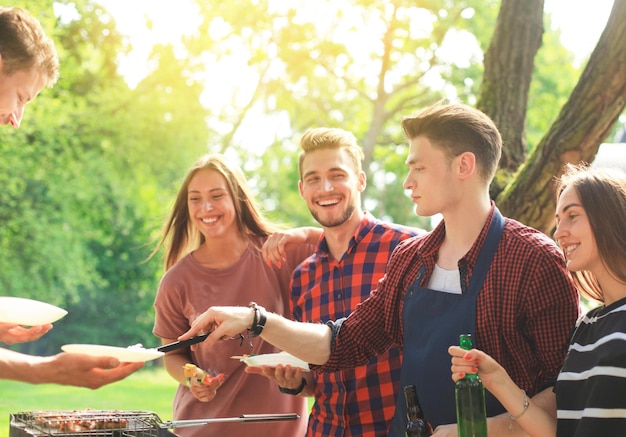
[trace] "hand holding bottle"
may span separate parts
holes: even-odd
[[[452,378],[454,382],[464,378],[466,374],[475,374],[480,372],[480,377],[484,386],[487,390],[491,391],[495,384],[508,379],[508,375],[502,366],[490,356],[481,350],[475,349],[468,350],[464,349],[459,346],[452,346],[447,350],[451,356],[452,369]]]
[[[486,412],[484,387],[477,373],[479,368],[472,367],[472,372],[464,374],[464,377],[457,380],[455,384],[455,392],[457,416],[458,437],[487,437],[487,433]],[[460,336],[460,348],[467,350],[472,350],[472,344],[471,334],[464,334]]]
[[[556,401],[554,397],[554,393],[550,393],[550,398],[544,397],[539,406],[512,380],[504,368],[490,356],[481,350],[475,349],[466,350],[458,346],[451,346],[448,350],[452,357],[451,361],[452,379],[456,382],[463,381],[468,374],[479,374],[485,388],[491,392],[507,410],[509,417],[509,431],[516,421],[524,431],[531,435],[556,435]],[[434,435],[440,436],[439,427]],[[459,436],[465,436],[461,433],[459,424]],[[442,432],[442,436],[449,435]]]

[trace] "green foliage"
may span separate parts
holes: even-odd
[[[296,144],[284,141],[270,146],[260,158],[258,169],[262,169],[262,174],[252,176],[250,182],[256,189],[260,201],[268,215],[274,221],[289,226],[320,226],[312,217],[305,202],[299,194],[298,183],[300,177],[298,167],[298,157],[300,149]]]
[[[0,255],[4,260],[0,282],[4,290],[10,290],[10,294],[35,297],[57,304],[77,296],[78,287],[89,287],[97,279],[95,275],[95,258],[81,242],[86,236],[99,230],[86,228],[77,211],[80,199],[75,193],[82,184],[75,186],[68,185],[68,176],[74,176],[77,183],[83,180],[80,173],[76,174],[76,163],[68,161],[65,156],[55,151],[37,129],[37,123],[32,123],[29,128],[14,132],[3,139],[0,177],[9,189],[0,192],[0,214],[2,225],[0,229]]]

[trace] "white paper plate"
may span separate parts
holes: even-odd
[[[0,297],[0,322],[7,323],[11,323],[28,326],[37,326],[55,322],[66,315],[67,311],[63,309],[47,303],[25,298],[13,297],[3,297]]]
[[[299,359],[288,353],[283,351],[284,352],[270,354],[252,355],[239,358],[241,362],[245,362],[248,366],[257,367],[265,365],[267,366],[274,367],[278,365],[289,365],[300,368],[306,371],[310,370],[308,363],[300,359]]]
[[[155,349],[145,349],[140,347],[134,346],[126,348],[113,346],[90,344],[68,344],[61,347],[62,350],[69,353],[75,353],[84,354],[92,356],[100,356],[113,357],[118,359],[122,362],[137,362],[153,360],[163,356],[164,352],[160,352]]]

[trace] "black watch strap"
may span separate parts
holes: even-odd
[[[305,378],[302,378],[302,380],[301,384],[298,388],[294,389],[290,389],[282,387],[279,386],[279,390],[280,392],[285,394],[296,395],[300,394],[303,390],[307,383]]]

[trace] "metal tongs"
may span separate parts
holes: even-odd
[[[168,421],[159,424],[159,428],[178,428],[194,426],[199,426],[214,423],[239,422],[243,423],[248,422],[262,422],[277,421],[296,420],[301,417],[296,413],[284,413],[282,414],[244,414],[238,417],[221,418],[201,419],[180,420]]]
[[[173,342],[156,348],[159,352],[167,352],[184,347],[186,347],[204,341],[208,337],[210,333],[204,334],[192,337],[186,340]]]

